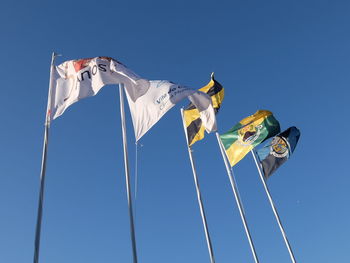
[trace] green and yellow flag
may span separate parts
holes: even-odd
[[[200,119],[200,114],[196,107],[191,103],[184,111],[184,118],[186,126],[188,141],[189,146],[193,145],[197,141],[203,139],[205,134],[205,128],[202,124],[201,117]],[[224,90],[222,85],[214,79],[214,73],[212,73],[210,82],[205,86],[198,90],[206,93],[211,97],[213,106],[216,114],[219,110],[224,97]]]
[[[254,114],[242,120],[226,133],[219,136],[222,142],[224,147],[231,166],[233,166],[239,162],[251,150],[265,140],[273,136],[274,136],[280,132],[280,126],[278,121],[274,117],[270,111],[263,110],[259,110]]]

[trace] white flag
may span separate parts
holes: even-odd
[[[67,61],[55,67],[54,68],[52,86],[49,98],[49,107],[48,122],[63,114],[68,107],[81,99],[96,95],[102,87],[108,84],[118,84],[123,83],[130,94],[132,98],[143,95],[149,89],[149,81],[141,78],[118,61],[108,57],[97,57],[93,58]]]
[[[48,104],[48,122],[62,115],[67,108],[74,103],[84,98],[96,95],[103,86],[110,84],[119,84],[123,83],[126,91],[133,122],[136,140],[138,140],[170,109],[181,100],[188,97],[199,110],[201,114],[202,121],[208,131],[216,130],[216,122],[214,110],[211,103],[211,98],[205,93],[198,91],[166,81],[151,81],[141,78],[121,63],[109,57],[96,57],[84,59],[67,61],[57,66],[53,66],[51,77],[51,85]]]
[[[150,81],[150,87],[146,93],[133,100],[127,89],[127,97],[132,117],[136,140],[137,141],[169,110],[180,101],[185,98],[188,97],[191,101],[198,109],[200,111],[202,120],[208,132],[216,130],[216,119],[210,96],[203,92],[198,91],[184,86],[178,85],[168,81],[152,80],[154,81]]]
[[[216,120],[216,116],[215,112],[210,95],[204,92],[199,91],[189,96],[189,99],[198,110],[200,114],[200,117],[202,121],[202,125],[204,126],[207,133],[209,133],[213,132],[217,130]]]

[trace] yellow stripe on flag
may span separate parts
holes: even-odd
[[[254,148],[252,145],[245,146],[241,146],[236,144],[232,144],[231,147],[226,150],[226,153],[227,155],[231,166],[233,166],[239,162],[241,160],[242,160],[247,153]]]
[[[273,114],[272,113],[272,112],[265,110],[259,110],[259,111],[252,115],[247,117],[239,122],[243,125],[245,125],[250,124],[253,120],[255,123],[255,120],[260,120],[261,123],[264,119],[261,120],[261,118],[265,118]],[[257,125],[260,124],[259,122]]]
[[[185,110],[184,112],[184,116],[186,127],[188,127],[192,122],[193,121],[199,118],[200,118],[200,114],[197,108],[194,108],[190,110]]]
[[[201,91],[206,93],[210,90],[209,89],[213,87],[215,83],[213,79],[211,77],[211,79],[207,85],[199,89],[199,91]]]
[[[205,128],[202,124],[200,128],[200,129],[196,135],[194,137],[192,141],[189,145],[190,146],[194,144],[196,142],[203,139],[205,136]]]
[[[220,108],[222,102],[224,97],[224,89],[221,90],[221,91],[211,96],[212,101],[214,109],[215,108]]]

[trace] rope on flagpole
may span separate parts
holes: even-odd
[[[136,221],[137,215],[137,203],[138,185],[138,173],[139,159],[139,155],[138,150],[139,152],[139,146],[142,147],[142,144],[139,144],[137,140],[135,143],[135,170],[134,187],[134,217]]]
[[[296,260],[290,244],[287,237],[285,232],[283,226],[276,208],[272,199],[272,197],[269,190],[261,170],[261,168],[258,162],[255,154],[253,150],[251,150],[253,157],[263,185],[266,193],[268,197],[270,204],[281,232],[285,243],[289,253],[291,259],[293,263],[296,263]]]
[[[137,197],[138,181],[138,143],[136,140],[135,145],[135,187],[134,192],[135,192],[134,196],[135,200],[135,214],[136,212],[136,201]]]
[[[139,167],[139,151],[143,146],[143,145],[138,143],[138,141],[136,141],[135,144],[135,175],[134,190],[135,194],[134,195],[134,217],[136,221],[137,215],[137,197],[138,191],[139,177],[138,173]]]

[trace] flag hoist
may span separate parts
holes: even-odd
[[[216,126],[214,110],[209,96],[202,92],[164,80],[148,80],[140,77],[118,61],[109,57],[98,57],[67,61],[57,66],[53,65],[57,54],[53,53],[51,63],[50,82],[47,109],[46,113],[44,141],[41,170],[38,212],[36,228],[35,240],[34,263],[39,263],[39,257],[40,237],[44,195],[45,174],[49,129],[51,121],[63,114],[66,109],[74,103],[84,98],[96,95],[103,86],[111,84],[119,84],[120,96],[121,117],[123,137],[124,160],[130,223],[133,258],[134,263],[137,263],[136,242],[132,209],[132,203],[129,173],[128,155],[126,141],[125,115],[124,111],[123,90],[125,89],[130,109],[133,122],[136,140],[137,141],[169,110],[181,100],[188,97],[195,106],[200,109],[203,122],[209,130]]]
[[[253,148],[268,138],[272,137],[280,131],[280,127],[278,121],[273,116],[271,112],[265,110],[261,110],[242,120],[227,132],[221,135],[216,132],[217,139],[227,172],[240,214],[253,256],[256,263],[259,262],[251,235],[249,230],[244,211],[242,201],[241,201],[237,185],[234,178],[232,167],[240,161]]]
[[[192,150],[191,146],[196,142],[204,138],[204,129],[208,132],[216,131],[216,127],[207,127],[203,120],[203,113],[200,108],[196,107],[192,102],[185,110],[181,109],[181,113],[189,156],[191,164],[194,180],[197,196],[199,206],[204,230],[209,254],[210,260],[211,263],[215,263],[214,253],[208,227],[200,190],[199,181],[196,170],[193,158]],[[199,90],[209,95],[212,101],[213,107],[216,114],[219,110],[224,96],[224,90],[220,83],[215,80],[213,73],[212,73],[210,82],[205,86]],[[215,120],[211,121],[214,122]]]
[[[268,187],[266,181],[276,169],[289,159],[291,155],[294,151],[300,136],[300,131],[295,127],[291,127],[272,138],[272,140],[263,147],[257,150],[256,152],[258,156],[257,157],[253,150],[251,150],[254,160],[260,176],[261,181],[263,185],[268,198],[275,217],[279,227],[286,246],[287,248],[292,262],[296,263],[295,257],[289,241],[286,234],[280,218],[274,203]]]

